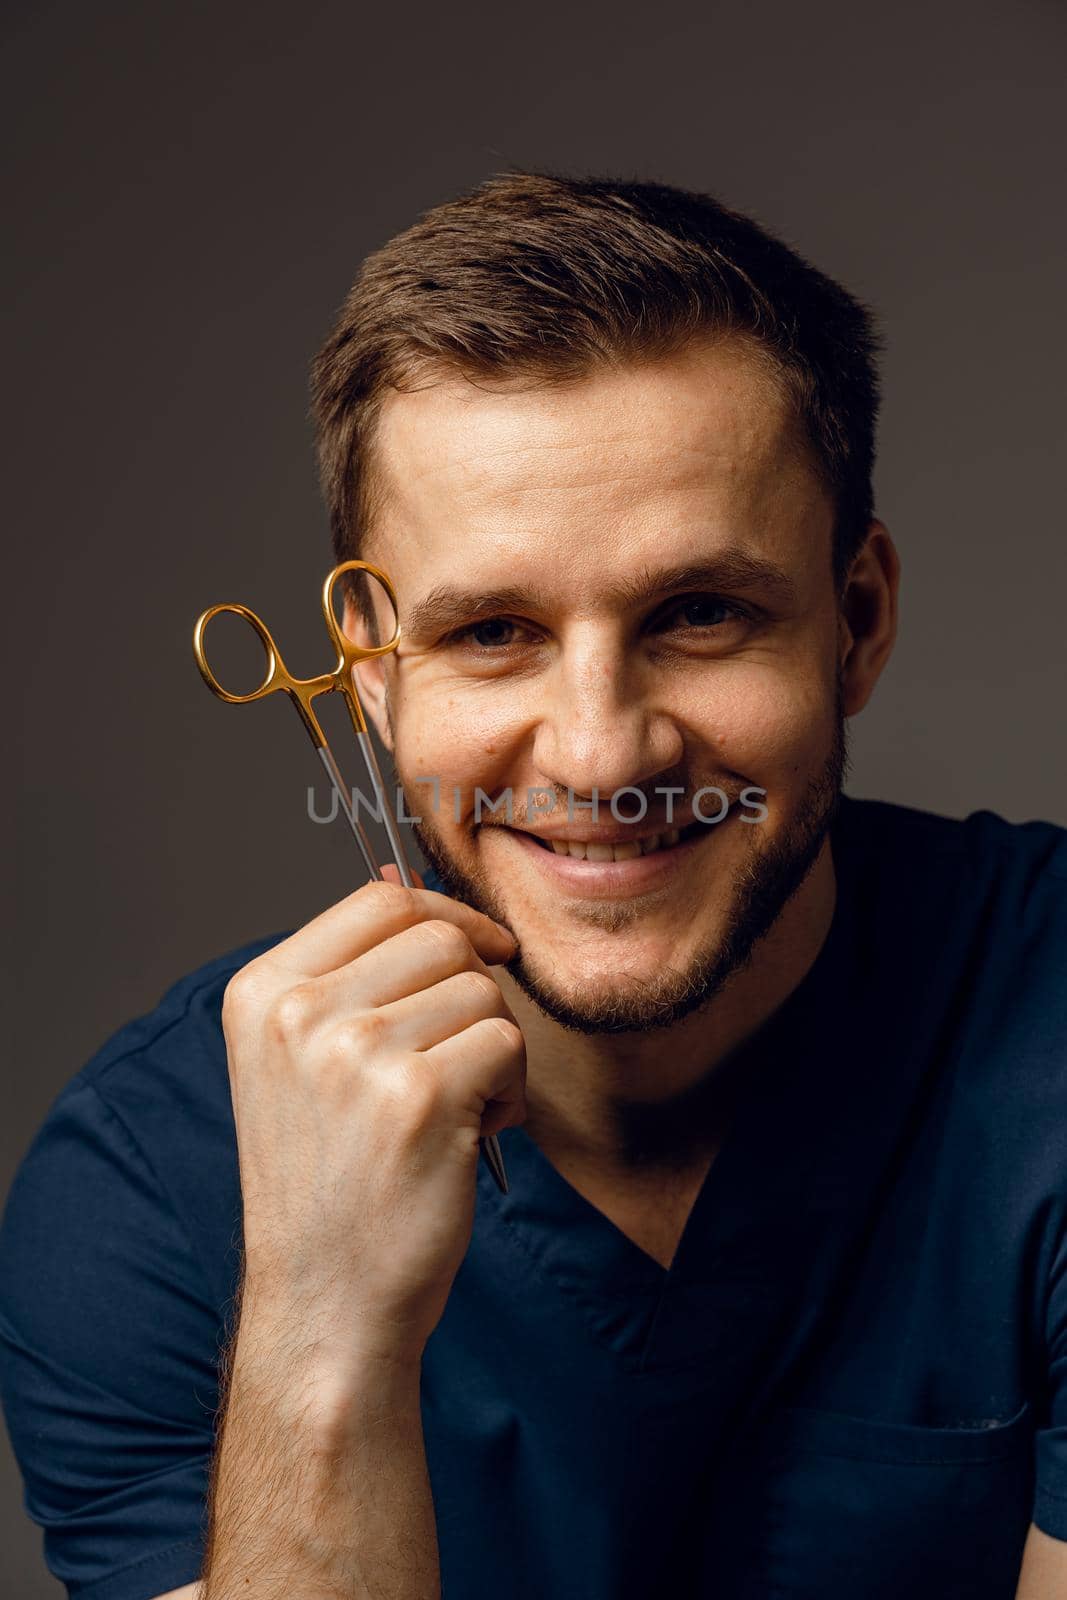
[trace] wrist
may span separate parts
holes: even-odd
[[[376,1432],[403,1425],[420,1414],[421,1352],[387,1347],[376,1340],[359,1341],[358,1335],[342,1342],[316,1331],[309,1318],[283,1318],[245,1300],[230,1362],[228,1409],[255,1410],[271,1416],[279,1429],[300,1439],[301,1447],[331,1454]]]

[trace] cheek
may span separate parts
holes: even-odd
[[[408,697],[396,719],[396,762],[404,783],[411,783],[417,778],[438,780],[449,801],[442,820],[454,822],[452,797],[457,790],[463,797],[462,810],[471,810],[475,787],[491,795],[513,779],[510,762],[521,720],[506,716],[499,705],[490,704],[489,699],[456,693],[422,698]]]
[[[775,785],[791,788],[825,760],[834,714],[833,698],[827,687],[798,673],[794,674],[761,674],[735,686],[728,701],[724,700],[714,721],[707,719],[708,743],[719,761],[730,770],[748,777],[769,790]]]

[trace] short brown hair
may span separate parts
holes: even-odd
[[[494,176],[470,192],[435,207],[366,260],[312,369],[312,404],[322,482],[337,560],[357,556],[374,507],[368,451],[383,395],[448,372],[484,379],[524,375],[548,381],[581,375],[603,364],[660,357],[699,337],[730,334],[748,340],[782,378],[836,507],[833,552],[834,577],[840,585],[873,515],[872,475],[879,393],[876,357],[881,344],[869,309],[753,220],[704,195],[657,183],[586,179],[519,171]]]

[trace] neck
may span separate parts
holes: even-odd
[[[498,971],[498,980],[527,1041],[527,1133],[556,1166],[608,1174],[695,1170],[707,1165],[721,1142],[739,1083],[732,1069],[742,1049],[761,1030],[810,971],[829,932],[836,900],[836,881],[828,838],[808,877],[753,952],[752,957],[707,1004],[669,1028],[631,1034],[579,1034],[566,1030],[539,1010],[508,974]]]

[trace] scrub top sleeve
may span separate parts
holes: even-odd
[[[43,1530],[46,1563],[75,1600],[146,1600],[196,1579],[201,1567],[203,1517],[216,1407],[220,1317],[202,1281],[190,1243],[161,1182],[126,1123],[92,1084],[76,1079],[57,1102],[17,1174],[0,1231],[0,1388],[13,1447],[23,1473],[28,1514]]]

